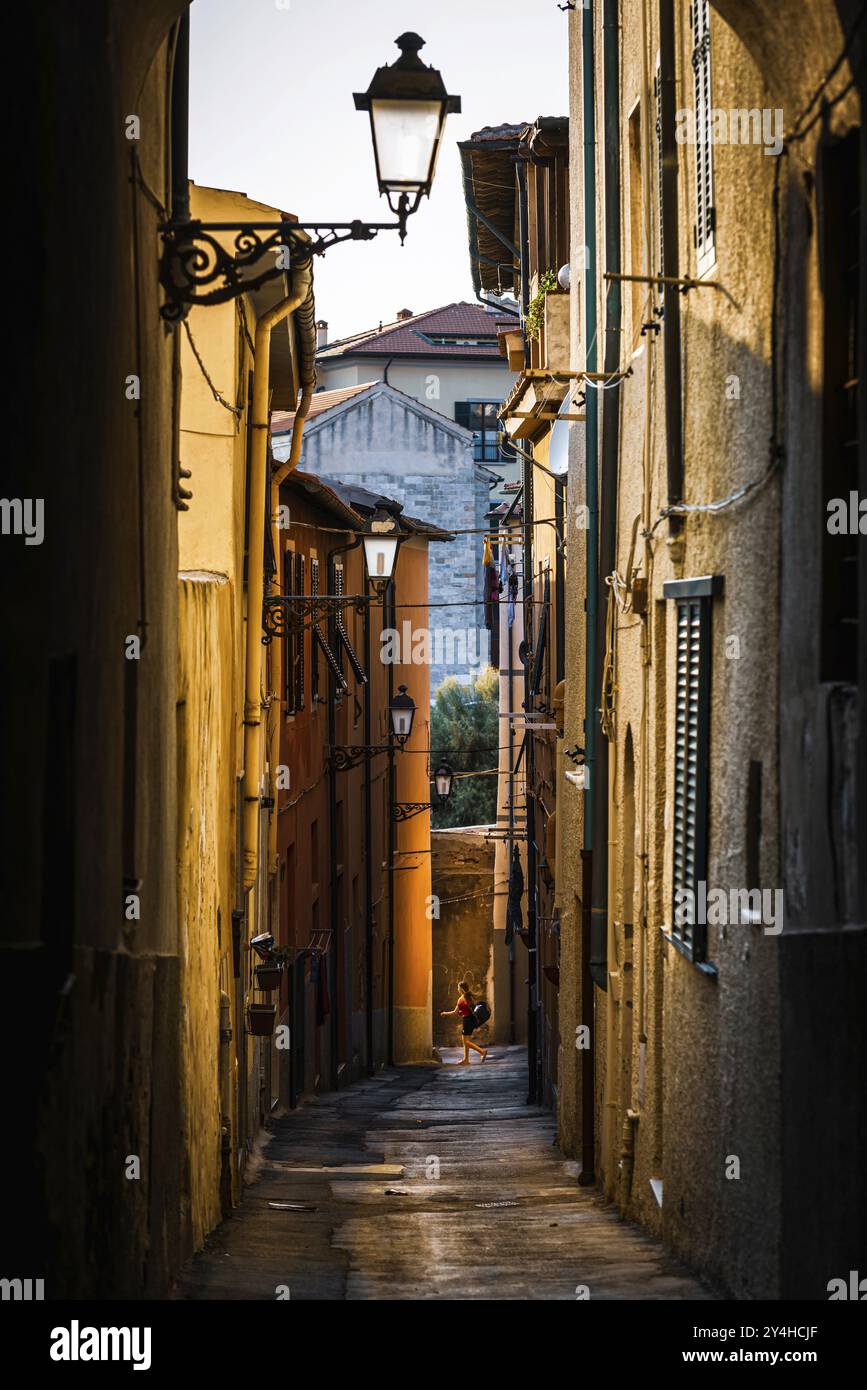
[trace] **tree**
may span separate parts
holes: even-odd
[[[447,761],[455,772],[489,771],[498,767],[499,724],[498,712],[499,674],[490,666],[478,674],[469,686],[460,684],[456,678],[448,677],[439,687],[431,713],[431,766],[433,770],[441,760]],[[455,778],[451,797],[446,806],[432,812],[432,828],[437,829],[468,825],[491,824],[496,820],[497,776],[490,775],[485,777]]]

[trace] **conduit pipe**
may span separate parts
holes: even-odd
[[[581,1051],[582,1136],[580,1185],[592,1185],[595,1180],[595,1067],[597,1052],[595,1044],[593,979],[590,973],[593,823],[593,800],[595,788],[595,715],[598,535],[598,391],[588,392],[585,407],[585,500],[587,511],[585,574],[585,703],[584,720],[585,762],[589,784],[584,791],[582,874],[581,975],[581,1020],[590,1030],[593,1046]],[[596,101],[593,0],[588,0],[582,11],[582,83],[585,274],[585,371],[594,373],[597,368]]]
[[[682,502],[684,473],[682,407],[680,321],[680,291],[677,281],[679,270],[678,146],[676,142],[676,104],[675,9],[674,0],[659,0],[660,98],[662,172],[661,176],[664,286],[663,291],[664,317],[665,413],[666,429],[668,506]],[[682,527],[682,517],[673,514],[669,519],[670,534],[677,534]]]
[[[602,1167],[607,1188],[611,1191],[613,1179],[611,1171],[616,1130],[613,1121],[616,1103],[614,1056],[614,1002],[608,974],[614,963],[614,864],[616,844],[614,795],[617,765],[615,732],[598,758],[594,802],[591,939],[590,969],[595,983],[609,994],[606,1003],[606,1041]],[[620,91],[619,52],[619,0],[604,0],[603,21],[605,226],[606,269],[617,275],[622,270],[621,249]],[[599,579],[610,576],[616,565],[621,390],[606,392],[603,402]],[[606,296],[604,369],[607,376],[616,373],[622,364],[622,311],[620,281],[610,280]],[[597,674],[603,678],[607,624],[599,619],[597,631]],[[601,691],[593,714],[602,704]]]
[[[312,292],[312,261],[306,260],[293,269],[290,294],[259,317],[255,328],[252,438],[247,546],[248,560],[244,732],[243,891],[248,892],[256,883],[258,864],[258,817],[260,794],[262,695],[262,644],[261,618],[263,605],[265,517],[269,422],[270,343],[273,328],[300,307]],[[296,415],[292,444],[293,450],[297,434],[299,451],[303,417],[300,425]]]

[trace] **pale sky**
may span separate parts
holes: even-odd
[[[396,36],[413,29],[427,41],[421,58],[440,69],[448,91],[462,97],[463,114],[449,116],[432,193],[411,219],[403,250],[395,233],[381,233],[376,241],[336,246],[314,262],[317,316],[328,320],[331,340],[393,320],[401,307],[417,312],[462,299],[473,301],[457,142],[484,126],[568,114],[567,17],[552,0],[258,0],[194,0],[191,13],[190,175],[197,183],[236,190],[305,219],[391,221],[386,201],[378,198],[368,117],[354,110],[353,91],[365,91],[376,68],[397,58]]]

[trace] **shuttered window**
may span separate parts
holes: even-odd
[[[300,613],[294,604],[290,604],[286,631],[283,640],[284,662],[284,712],[287,717],[295,714],[304,708],[304,636],[303,629],[295,633],[292,624],[301,622]],[[284,594],[289,597],[304,596],[304,556],[288,549],[284,554]]]
[[[319,690],[319,678],[320,674],[319,655],[320,650],[333,676],[339,691],[344,692],[348,690],[348,686],[335,653],[315,613],[311,623],[312,631],[311,664],[312,670],[312,699],[315,701],[323,698]],[[311,558],[311,595],[319,595],[319,561]]]
[[[676,601],[676,685],[674,754],[672,938],[695,962],[705,961],[707,942],[706,924],[692,920],[692,914],[683,912],[683,889],[692,894],[694,904],[701,884],[707,882],[710,686],[711,682],[711,605],[713,595],[722,592],[722,579],[719,575],[665,583],[663,595]]]
[[[654,80],[655,108],[656,175],[657,179],[657,203],[656,207],[657,223],[657,240],[658,272],[661,276],[664,272],[663,197],[663,163],[662,140],[662,120],[660,60],[657,56]]]
[[[357,682],[363,684],[367,682],[367,676],[350,640],[345,624],[344,611],[340,609],[335,620],[335,646],[342,671],[343,667],[341,654],[345,652]],[[342,596],[345,592],[345,582],[344,565],[335,563],[335,594]]]
[[[715,218],[711,132],[711,113],[712,109],[711,78],[709,0],[693,0],[690,11],[693,42],[692,63],[694,78],[695,142],[695,209],[694,238],[697,256],[697,273],[702,274],[715,262],[715,246],[714,242]]]

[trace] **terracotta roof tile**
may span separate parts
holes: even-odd
[[[312,397],[307,419],[311,419],[329,409],[367,390],[378,382],[370,381],[364,383],[329,391],[315,392]],[[274,411],[271,418],[271,434],[275,435],[287,432],[291,428],[295,418],[295,411]]]
[[[487,311],[482,306],[466,302],[457,302],[404,319],[326,346],[317,355],[317,362],[325,364],[345,356],[366,355],[407,355],[431,357],[460,355],[500,358],[495,338],[499,327],[514,321],[511,316]],[[429,336],[488,337],[492,342],[479,346],[437,344],[429,341]]]

